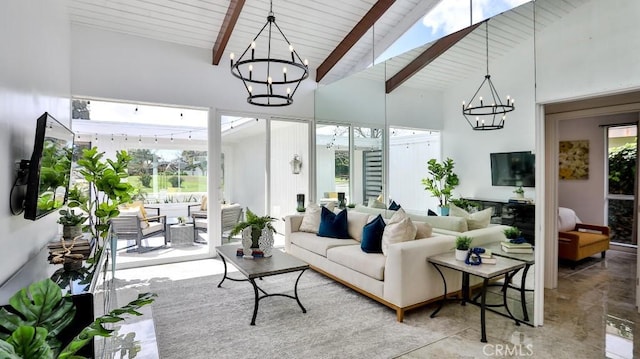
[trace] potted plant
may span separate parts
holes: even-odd
[[[78,168],[75,170],[80,173],[86,183],[84,187],[75,186],[69,193],[69,207],[77,207],[89,215],[89,224],[86,229],[91,232],[94,237],[98,239],[98,245],[101,249],[100,240],[106,237],[109,226],[109,220],[119,215],[118,206],[124,203],[130,203],[137,190],[129,183],[125,181],[128,176],[127,168],[131,158],[125,150],[117,151],[115,160],[109,159],[103,160],[105,152],[98,152],[97,147],[89,149],[84,149],[81,156],[77,161]]]
[[[265,216],[258,216],[254,213],[247,207],[246,216],[246,220],[241,222],[237,223],[230,232],[228,238],[229,239],[241,233],[246,227],[251,227],[252,248],[259,248],[258,241],[262,233],[262,229],[266,227],[266,228],[274,233],[277,233],[271,222],[277,219],[267,215]]]
[[[523,190],[522,186],[520,186],[514,190],[514,191],[512,192],[516,194],[516,198],[524,198],[524,188]]]
[[[425,187],[425,189],[431,192],[432,196],[438,198],[442,216],[443,215],[448,215],[448,204],[452,196],[452,191],[459,183],[459,177],[453,172],[454,162],[451,158],[447,158],[446,160],[439,164],[436,159],[430,159],[428,162],[428,169],[429,177],[422,179],[422,183]]]
[[[184,226],[186,223],[186,218],[182,216],[178,216],[177,218],[178,222],[179,225]]]
[[[472,238],[467,236],[458,236],[455,240],[455,258],[458,260],[462,261],[466,260],[467,255],[469,251],[472,240]]]
[[[510,228],[506,228],[503,232],[505,236],[510,242],[517,243],[522,243],[526,241],[522,235],[522,232],[516,227],[508,227]]]
[[[82,224],[89,218],[84,213],[80,214],[76,214],[74,210],[63,209],[58,212],[62,215],[56,222],[63,225],[63,239],[72,239],[82,235]]]

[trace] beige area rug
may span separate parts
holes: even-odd
[[[217,287],[222,275],[175,281],[153,281],[150,285],[150,290],[158,294],[153,310],[160,357],[164,359],[175,358],[391,358],[450,335],[453,329],[450,320],[435,320],[428,317],[433,307],[407,313],[406,323],[397,323],[394,311],[351,290],[309,269],[302,276],[299,286],[299,296],[308,313],[304,315],[294,299],[279,297],[271,297],[261,300],[256,325],[250,326],[254,300],[253,290],[249,282],[225,281],[221,289]],[[258,284],[269,293],[281,292],[292,294],[297,272],[265,278]],[[241,278],[239,273],[231,273],[234,278]]]

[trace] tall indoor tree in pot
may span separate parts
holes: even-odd
[[[97,238],[99,244],[106,237],[110,219],[119,215],[118,205],[131,202],[136,190],[132,185],[124,180],[128,177],[127,166],[132,159],[125,150],[117,151],[115,160],[109,159],[103,160],[105,152],[98,152],[97,147],[89,149],[84,149],[82,155],[77,161],[77,170],[86,182],[87,186],[81,188],[76,185],[69,193],[69,208],[78,207],[86,213],[90,214],[89,219],[90,223],[87,229]]]
[[[422,183],[425,187],[425,189],[431,192],[433,197],[438,198],[440,210],[442,215],[448,215],[448,204],[451,199],[453,190],[459,183],[459,177],[453,172],[454,162],[451,158],[448,158],[440,164],[436,159],[430,159],[428,162],[428,169],[429,177],[422,179]]]

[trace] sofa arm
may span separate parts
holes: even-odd
[[[504,233],[504,229],[510,228],[510,226],[502,225],[493,225],[480,229],[470,230],[461,234],[472,238],[471,247],[481,247],[488,244],[497,242],[506,241],[507,239]]]
[[[609,227],[605,226],[596,225],[583,223],[577,223],[575,229],[577,231],[584,231],[597,232],[608,236],[610,235],[610,231]]]
[[[455,236],[435,236],[429,238],[421,239],[393,244],[389,246],[385,265],[383,298],[397,306],[404,307],[423,302],[443,295],[443,286],[442,279],[435,268],[427,262],[427,257],[454,250]],[[447,289],[449,293],[460,290],[461,286],[461,273],[444,268],[443,272],[447,282]]]
[[[290,253],[291,237],[291,232],[298,232],[304,216],[305,215],[297,214],[294,215],[288,215],[284,217],[285,225],[285,251]]]

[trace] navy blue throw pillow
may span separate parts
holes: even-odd
[[[362,235],[361,244],[361,248],[364,252],[369,253],[382,253],[382,249],[381,245],[384,229],[386,225],[380,213],[374,220],[364,226]]]
[[[323,205],[321,213],[321,219],[319,229],[317,235],[323,237],[327,237],[343,239],[349,239],[347,216],[347,210],[343,210],[337,214],[337,215],[325,207]]]
[[[392,201],[391,204],[390,204],[388,209],[391,210],[396,211],[402,207],[394,201]]]
[[[428,216],[438,216],[437,213],[436,213],[430,209],[428,209]]]

